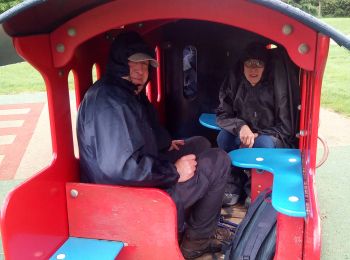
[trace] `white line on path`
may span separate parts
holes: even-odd
[[[24,108],[22,109],[4,109],[0,110],[0,115],[14,115],[27,114],[29,113],[31,109],[29,108]]]
[[[0,136],[0,145],[5,145],[12,144],[16,137],[16,135],[2,135],[4,136]]]
[[[23,125],[24,121],[25,120],[8,120],[10,121],[5,120],[4,121],[0,121],[0,128],[18,127],[21,127]]]

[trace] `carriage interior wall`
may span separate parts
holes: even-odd
[[[279,213],[278,220],[278,237],[276,259],[318,259],[320,254],[320,224],[313,178],[315,167],[321,82],[328,51],[329,38],[313,30],[294,19],[271,9],[246,1],[223,1],[219,6],[207,1],[178,1],[170,7],[165,1],[122,1],[108,1],[70,19],[69,14],[56,26],[52,25],[38,34],[26,35],[26,30],[30,31],[29,25],[20,32],[15,32],[16,24],[10,22],[4,25],[5,30],[13,37],[16,50],[41,73],[46,82],[50,117],[54,159],[51,165],[20,186],[8,196],[2,214],[2,230],[5,253],[10,260],[29,255],[36,260],[35,253],[40,251],[39,258],[52,254],[67,236],[69,231],[67,216],[65,183],[70,182],[79,182],[79,163],[75,155],[71,128],[68,83],[68,72],[73,71],[76,97],[78,106],[86,91],[93,82],[93,68],[97,70],[97,78],[103,73],[111,41],[121,30],[134,30],[140,32],[147,41],[155,47],[160,66],[150,74],[152,79],[147,89],[147,94],[152,103],[157,107],[161,120],[176,139],[196,135],[205,135],[215,144],[216,132],[200,125],[198,119],[201,113],[214,113],[218,103],[219,87],[228,69],[235,65],[245,45],[253,41],[258,41],[276,46],[273,57],[278,61],[273,74],[275,78],[289,85],[290,102],[293,112],[296,145],[302,152],[307,212],[307,218],[294,218]],[[196,86],[195,91],[188,94],[184,85],[184,50],[195,50]],[[15,250],[19,245],[23,251]]]

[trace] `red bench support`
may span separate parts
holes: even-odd
[[[183,259],[182,255],[178,246],[177,237],[176,210],[175,205],[169,196],[161,190],[147,188],[138,188],[76,183],[67,183],[66,188],[69,228],[69,236],[78,237],[119,241],[123,241],[125,245],[117,259]]]

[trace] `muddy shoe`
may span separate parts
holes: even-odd
[[[185,237],[182,243],[180,248],[183,255],[185,259],[194,259],[203,255],[207,253],[213,253],[220,252],[222,248],[222,244],[217,239],[213,238],[209,239],[191,240],[190,240]]]
[[[216,239],[217,240],[223,244],[230,244],[233,238],[233,232],[232,232],[227,228],[221,227],[217,227],[214,234],[213,234],[212,238]]]
[[[222,206],[225,207],[229,207],[234,205],[238,203],[240,197],[239,194],[235,194],[226,192],[224,194],[223,202]]]

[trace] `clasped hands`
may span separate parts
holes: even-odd
[[[175,162],[175,166],[180,176],[178,182],[184,182],[188,180],[194,176],[197,164],[196,157],[194,154],[190,154],[183,156]],[[180,147],[184,145],[186,141],[182,140],[172,140],[171,144],[168,150],[169,151],[176,150],[180,150]]]
[[[244,125],[240,128],[239,136],[241,143],[241,148],[252,148],[254,144],[255,138],[259,136],[258,135],[257,133],[253,133],[249,127],[250,126]]]

